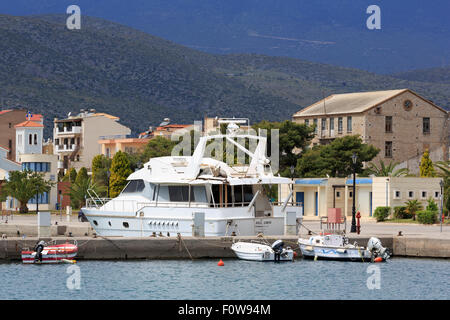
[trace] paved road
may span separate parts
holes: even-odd
[[[397,235],[401,230],[403,235],[414,236],[441,237],[450,238],[450,225],[442,225],[442,233],[439,225],[427,225],[404,223],[394,223],[386,222],[378,223],[374,221],[363,221],[361,224],[361,236],[384,235]],[[316,221],[304,221],[303,225],[314,232],[320,232],[320,223]],[[299,229],[302,236],[309,232],[304,228]],[[350,228],[350,224],[348,221],[346,231],[349,235]]]

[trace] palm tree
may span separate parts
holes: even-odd
[[[370,175],[370,174],[374,174],[375,176],[384,177],[390,176],[393,177],[398,177],[405,176],[409,174],[409,170],[406,168],[401,168],[397,170],[394,170],[397,165],[399,164],[398,162],[394,162],[392,161],[386,166],[382,160],[380,160],[380,165],[378,166],[372,162],[368,163],[368,167],[366,172]]]
[[[7,182],[3,185],[3,189],[2,193],[5,195],[10,196],[18,200],[20,205],[20,213],[27,213],[28,209],[27,204],[30,199],[37,195],[45,192],[49,192],[54,183],[43,178],[44,173],[35,172],[28,170],[22,171],[13,171],[9,173],[9,178]]]
[[[423,209],[423,207],[421,203],[416,199],[412,200],[410,200],[405,203],[406,204],[406,208],[405,210],[408,214],[412,215],[413,219],[414,220],[415,220],[416,214],[419,211]]]
[[[438,172],[438,175],[445,178],[450,178],[450,160],[446,160],[448,161],[436,161],[438,162],[434,163],[434,166],[441,170],[441,172]]]
[[[84,206],[88,195],[88,190],[93,190],[98,194],[103,191],[104,187],[100,187],[93,183],[91,178],[87,178],[85,179],[80,179],[74,183],[70,185],[70,187],[66,195],[69,195],[71,199],[71,203],[73,207],[79,208]]]

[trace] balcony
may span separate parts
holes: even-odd
[[[73,152],[75,150],[76,146],[75,144],[70,145],[64,144],[66,145],[56,145],[56,152]]]
[[[66,127],[61,128],[63,129],[57,127],[56,129],[56,133],[59,134],[81,134],[82,130],[82,127],[80,126],[72,126],[70,129]]]

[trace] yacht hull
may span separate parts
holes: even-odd
[[[252,217],[239,215],[243,210],[238,211],[233,214],[228,216],[219,214],[215,209],[207,210],[184,210],[181,208],[169,211],[153,209],[150,213],[143,211],[143,216],[137,216],[130,213],[104,212],[100,210],[83,208],[83,212],[94,229],[97,234],[103,236],[119,236],[138,237],[161,236],[176,236],[178,233],[183,236],[192,236],[194,232],[193,227],[193,213],[198,212],[205,212],[205,219],[204,232],[205,236],[253,236],[261,233],[267,235],[280,235],[284,234],[284,217],[280,216],[274,217]]]

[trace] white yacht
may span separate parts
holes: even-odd
[[[266,158],[266,137],[240,133],[238,123],[243,124],[242,119],[220,119],[219,123],[227,123],[227,133],[201,136],[193,156],[176,156],[152,158],[139,170],[128,176],[128,183],[119,196],[113,199],[101,199],[92,196],[82,210],[98,235],[105,236],[131,236],[136,237],[159,236],[191,236],[194,232],[194,220],[200,217],[202,233],[206,236],[226,236],[232,235],[243,236],[256,235],[260,233],[267,235],[280,235],[284,233],[284,220],[287,212],[291,218],[295,215],[297,226],[302,216],[302,207],[292,201],[292,190],[287,198],[280,202],[270,201],[266,191],[269,185],[292,184],[291,179],[273,175],[269,159]],[[216,139],[225,139],[249,156],[250,162],[247,166],[230,166],[223,162],[204,156],[207,142]],[[238,142],[244,139],[255,139],[257,143],[253,153]]]

